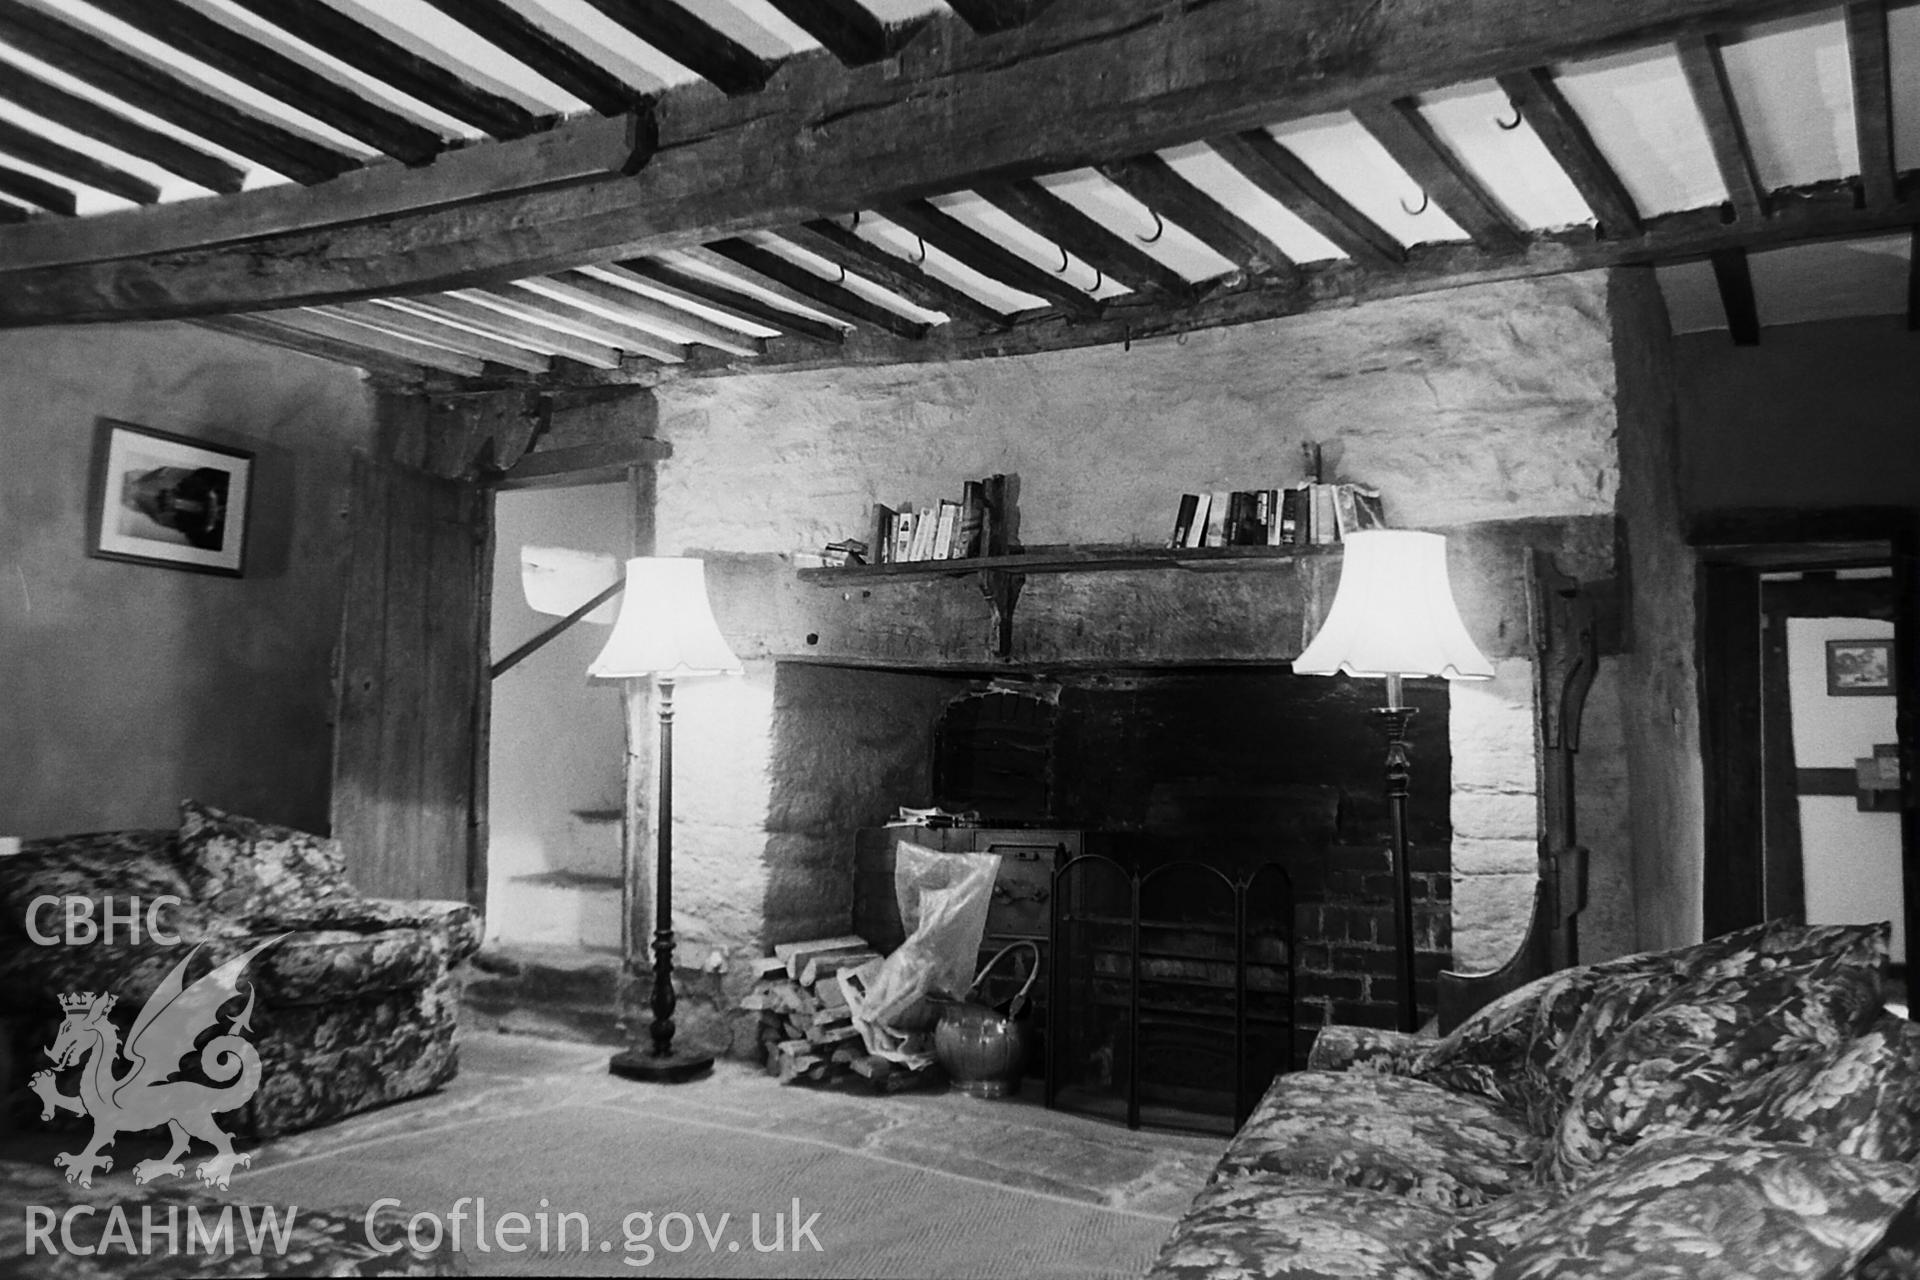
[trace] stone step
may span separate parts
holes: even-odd
[[[625,1043],[620,1026],[621,961],[616,949],[489,943],[475,957],[462,993],[462,1016],[467,1025],[487,1030],[588,1043],[615,1045]]]
[[[511,877],[508,882],[512,910],[496,913],[497,941],[509,947],[552,947],[618,951],[621,936],[622,880],[618,874],[555,869]]]
[[[622,831],[623,815],[619,809],[579,809],[569,814],[567,838],[561,847],[547,849],[547,856],[553,869],[591,875],[620,875],[623,867]]]

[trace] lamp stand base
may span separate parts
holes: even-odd
[[[714,1065],[714,1058],[710,1055],[693,1052],[672,1052],[662,1055],[640,1048],[631,1048],[615,1054],[609,1061],[609,1073],[625,1078],[652,1083],[683,1083],[708,1074]]]

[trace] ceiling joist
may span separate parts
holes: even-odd
[[[1850,52],[1855,121],[1863,199],[1871,206],[1882,207],[1894,201],[1896,172],[1894,141],[1891,66],[1887,12],[1884,0],[1857,0],[1846,7],[1847,42]]]
[[[619,262],[619,266],[645,278],[657,288],[682,303],[711,308],[737,319],[755,322],[785,331],[793,336],[835,348],[843,342],[845,331],[837,326],[778,306],[743,290],[736,290],[690,271],[684,271],[653,259],[638,258]]]
[[[331,299],[426,292],[648,254],[957,189],[990,173],[1002,179],[1056,172],[1328,111],[1387,101],[1508,71],[1675,39],[1706,25],[1745,22],[1820,8],[1803,0],[1646,0],[1630,5],[1544,6],[1524,0],[1409,0],[1386,9],[1371,0],[1329,0],[1305,6],[1230,0],[1172,9],[1159,0],[1059,5],[1028,25],[983,39],[944,34],[917,42],[909,73],[882,66],[849,69],[827,56],[790,60],[777,90],[727,100],[700,86],[673,89],[658,102],[661,145],[642,182],[602,182],[569,193],[518,193],[415,213],[375,214],[332,226],[287,232],[234,251],[185,244],[163,254],[75,268],[0,273],[0,324],[279,308]],[[0,0],[0,15],[19,8],[19,0]]]
[[[927,15],[894,24],[886,22],[857,0],[769,0],[773,7],[816,39],[837,58],[847,66],[862,66],[894,56],[917,36],[927,26]]]
[[[1640,234],[1642,221],[1633,199],[1613,167],[1605,160],[1586,125],[1568,103],[1548,68],[1539,67],[1501,74],[1497,82],[1558,164],[1597,218],[1599,235],[1617,238]]]
[[[1244,273],[1255,275],[1290,273],[1292,264],[1283,250],[1268,237],[1211,198],[1156,154],[1144,154],[1100,165],[1099,173],[1151,210],[1164,215]]]
[[[50,83],[22,67],[9,65],[0,80],[0,97],[47,120],[153,164],[162,169],[215,192],[230,193],[240,191],[244,182],[244,172],[226,161],[188,145]]]
[[[1766,219],[1768,208],[1767,195],[1759,178],[1750,142],[1738,114],[1718,39],[1709,34],[1691,34],[1679,41],[1679,55],[1685,77],[1704,123],[1716,163],[1737,219],[1756,224]]]
[[[967,292],[899,258],[847,228],[827,219],[814,219],[796,228],[783,228],[783,238],[849,272],[871,280],[927,310],[965,317],[983,325],[1001,326],[1007,318]]]
[[[1356,208],[1264,130],[1249,130],[1211,140],[1209,146],[1243,177],[1357,262],[1383,268],[1396,267],[1405,260],[1405,250],[1398,240]]]
[[[978,273],[1045,300],[1073,315],[1092,319],[1100,313],[1101,304],[1088,293],[1068,280],[1066,273],[1069,264],[1063,252],[1060,271],[1039,266],[927,201],[911,201],[883,209],[886,218]]]
[[[923,340],[931,326],[872,300],[837,281],[827,279],[768,249],[745,239],[729,238],[706,246],[723,259],[793,293],[810,306],[853,325],[875,325],[888,332],[913,341]]]
[[[1520,227],[1438,137],[1413,100],[1404,98],[1383,104],[1364,104],[1353,109],[1355,117],[1435,203],[1481,247],[1494,252],[1512,251],[1521,243]]]

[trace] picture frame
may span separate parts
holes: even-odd
[[[251,452],[105,417],[98,419],[89,500],[90,556],[102,559],[235,577],[244,576],[254,459]]]
[[[1829,696],[1890,696],[1895,692],[1892,640],[1881,638],[1854,640],[1839,639],[1826,641],[1826,666],[1827,692]]]

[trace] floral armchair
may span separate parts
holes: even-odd
[[[1864,1277],[1920,1277],[1920,1028],[1882,1007],[1887,926],[1809,928],[1770,923],[1691,947],[1564,970],[1507,995],[1442,1039],[1330,1026],[1317,1039],[1306,1071],[1278,1077],[1230,1146],[1149,1273],[1155,1278],[1399,1276],[1443,1280],[1548,1280],[1553,1277]]]
[[[365,899],[346,881],[338,842],[187,802],[179,829],[126,830],[34,840],[0,863],[0,1025],[8,1095],[17,1122],[36,1123],[41,1109],[30,1087],[62,1022],[61,997],[83,992],[115,994],[113,1020],[124,1032],[157,987],[185,956],[189,983],[273,938],[240,975],[238,992],[254,997],[246,1020],[261,1063],[259,1087],[243,1108],[222,1114],[220,1125],[238,1136],[265,1137],[305,1128],[437,1088],[456,1074],[457,966],[479,946],[480,920],[464,902]],[[88,927],[66,929],[65,904],[71,899]]]

